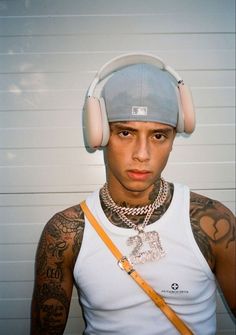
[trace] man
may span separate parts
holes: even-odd
[[[176,73],[168,67],[158,67],[151,57],[143,62],[137,58],[132,65],[132,58],[123,56],[121,64],[106,73],[106,66],[103,74],[90,86],[85,113],[89,114],[85,130],[87,141],[91,146],[104,146],[104,153],[107,176],[107,182],[101,189],[89,196],[86,200],[87,205],[102,227],[122,253],[129,258],[133,268],[160,294],[194,334],[205,335],[215,334],[216,282],[217,281],[231,310],[235,310],[236,301],[235,288],[235,235],[234,216],[224,205],[219,202],[189,191],[187,186],[165,181],[161,176],[170,155],[176,132],[192,132],[194,128],[194,117],[188,114],[191,109],[188,96],[176,93],[176,86],[181,91],[182,80],[175,83]],[[112,254],[84,215],[80,204],[56,214],[47,224],[42,234],[37,252],[35,285],[32,303],[32,321],[31,334],[63,334],[68,315],[73,285],[77,285],[86,325],[84,334],[97,335],[107,334],[170,335],[179,333],[175,327],[162,312],[130,277],[126,272],[121,270]],[[97,83],[105,77],[106,81],[102,88],[100,101],[90,99]],[[91,121],[90,107],[95,114]],[[97,129],[106,134],[96,134]],[[98,126],[99,116],[102,124]]]

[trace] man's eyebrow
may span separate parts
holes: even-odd
[[[116,122],[110,123],[111,130],[116,129],[123,129],[133,131],[138,131],[140,130],[136,128],[129,125],[127,125],[128,121],[127,122],[123,121],[125,122]],[[164,127],[160,127],[156,126],[158,127],[149,129],[149,132],[152,133],[159,132],[168,133],[173,131],[173,127],[168,126]]]
[[[124,129],[128,130],[137,131],[137,129],[128,125],[127,126],[127,122],[117,122],[113,123],[110,123],[110,126],[111,130],[116,129]]]
[[[124,121],[120,122],[111,122],[109,123],[111,127],[112,126],[126,126],[128,122],[129,121]]]
[[[172,132],[174,128],[173,127],[169,128],[171,127],[164,127],[162,128],[154,128],[150,131],[157,132],[166,132],[164,133]]]

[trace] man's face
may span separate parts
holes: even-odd
[[[108,183],[112,193],[121,191],[142,192],[152,189],[153,185],[160,177],[161,173],[165,166],[172,148],[173,143],[175,136],[175,129],[171,126],[154,122],[114,122],[110,124],[110,138],[106,150],[106,160]]]

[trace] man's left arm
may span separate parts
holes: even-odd
[[[236,267],[236,233],[235,218],[232,212],[220,202],[211,199],[197,193],[191,192],[190,211],[191,224],[195,239],[200,249],[211,269],[214,273],[228,305],[234,315],[235,315],[236,305],[236,275],[235,271]]]
[[[231,211],[219,202],[216,202],[215,207],[216,207],[215,220],[215,231],[213,236],[214,242],[213,241],[214,246],[215,262],[214,272],[221,290],[234,316],[236,316],[236,233],[235,218]]]

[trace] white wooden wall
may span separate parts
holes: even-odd
[[[0,0],[0,194],[0,334],[25,335],[29,333],[29,315],[32,290],[35,249],[43,226],[55,212],[78,202],[104,182],[104,170],[101,152],[89,155],[83,147],[81,127],[81,117],[84,94],[97,69],[105,62],[122,53],[139,51],[150,52],[161,57],[178,71],[191,86],[196,107],[198,124],[195,134],[190,138],[178,138],[165,175],[169,179],[189,184],[192,189],[221,201],[234,211],[234,120],[235,20],[235,2],[230,0],[45,0]],[[83,329],[75,291],[66,334],[81,334]],[[235,328],[219,299],[218,314],[218,335],[234,334]]]

